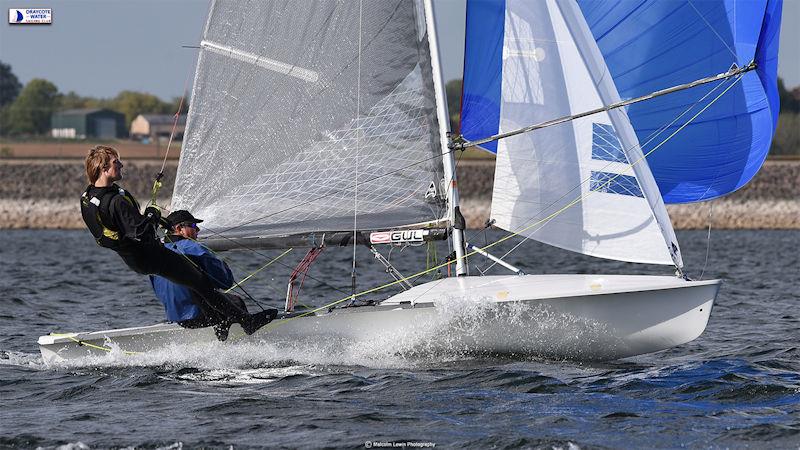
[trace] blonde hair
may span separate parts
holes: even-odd
[[[98,145],[89,150],[88,154],[85,160],[85,166],[87,178],[90,184],[94,184],[99,177],[102,171],[110,167],[110,164],[112,157],[119,158],[119,153],[113,148],[108,146]]]

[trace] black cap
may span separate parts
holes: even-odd
[[[200,223],[204,221],[193,217],[192,214],[185,210],[178,210],[172,212],[167,216],[167,220],[172,227],[178,224],[183,223]]]

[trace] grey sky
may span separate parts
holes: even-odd
[[[44,78],[56,84],[61,92],[74,91],[81,95],[99,97],[112,97],[124,89],[156,94],[164,100],[181,95],[187,78],[191,78],[197,50],[180,48],[184,45],[198,45],[208,7],[208,0],[50,0],[36,3],[37,7],[53,8],[53,24],[41,26],[9,25],[4,17],[0,27],[0,60],[12,66],[12,70],[23,84],[33,78]],[[465,0],[435,0],[445,79],[461,78],[462,68],[464,9]],[[790,88],[800,84],[800,0],[785,0],[782,31],[780,46],[779,74]],[[26,0],[0,0],[3,17],[8,9],[28,6]]]

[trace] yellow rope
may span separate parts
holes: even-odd
[[[712,105],[737,83],[743,77],[740,75],[734,82],[703,108],[664,140],[633,163],[629,163],[625,171],[610,178],[597,190],[592,190],[580,195],[565,206],[546,217],[522,229],[481,248],[475,250],[464,255],[463,259],[477,254],[479,250],[484,251],[521,234],[538,225],[548,222],[568,209],[577,204],[593,193],[606,188],[617,178],[625,173],[661,147]],[[303,317],[331,307],[343,302],[390,287],[408,280],[431,272],[459,261],[455,259],[406,277],[335,301],[299,315],[285,319],[278,323],[269,324],[263,328],[274,328],[295,319]]]
[[[252,277],[284,256],[293,250],[293,248],[289,248],[289,249],[285,251],[281,254],[270,261],[240,281],[236,283],[230,288],[223,292],[227,293],[243,284]]]
[[[50,333],[51,336],[61,337],[65,337],[79,344],[79,345],[88,347],[100,350],[107,352],[111,352],[114,350],[110,347],[98,346],[85,341],[80,340],[74,337],[73,333]],[[122,350],[122,353],[126,355],[132,355],[139,354],[139,352],[128,351]]]
[[[153,186],[151,192],[151,202],[150,200],[151,205],[157,207],[160,211],[161,207],[157,205],[156,198],[159,191],[162,186],[162,183],[157,177],[154,181]]]

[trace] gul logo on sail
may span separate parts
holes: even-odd
[[[52,9],[48,8],[25,9],[13,8],[9,8],[9,24],[52,24]]]

